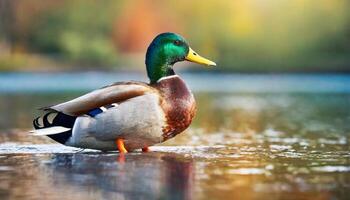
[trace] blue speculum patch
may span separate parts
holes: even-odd
[[[100,108],[95,108],[97,109],[94,109],[88,112],[88,115],[92,117],[94,117],[103,112],[104,111]]]
[[[87,113],[89,116],[94,117],[100,114],[101,112],[102,114],[105,110],[115,107],[116,104],[108,104],[110,105],[106,105],[102,107],[98,108],[96,108],[92,110]]]

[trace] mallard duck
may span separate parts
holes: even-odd
[[[45,135],[62,144],[75,147],[94,149],[105,151],[118,150],[123,153],[137,149],[148,152],[148,147],[165,141],[184,131],[191,123],[196,111],[196,105],[194,97],[184,81],[173,71],[173,64],[185,60],[209,66],[217,66],[214,62],[200,56],[190,48],[185,39],[176,33],[162,33],[154,38],[147,50],[145,63],[150,84],[134,81],[126,82],[117,82],[69,101],[49,107],[42,108],[46,113],[32,121],[35,129],[31,132],[35,135]]]

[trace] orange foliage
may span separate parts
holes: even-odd
[[[121,16],[116,19],[114,24],[113,31],[113,40],[120,50],[124,52],[135,52],[144,51],[154,36],[162,32],[166,32],[171,31],[178,32],[182,27],[181,23],[176,23],[176,20],[172,19],[169,20],[169,13],[165,13],[164,7],[160,1],[157,3],[152,3],[142,0],[144,1],[133,1],[132,3],[128,3]]]

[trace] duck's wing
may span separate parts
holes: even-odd
[[[79,97],[69,101],[49,107],[43,108],[44,110],[48,110],[52,109],[70,115],[74,116],[78,116],[86,113],[96,108],[107,105],[124,101],[139,96],[152,92],[156,92],[154,88],[144,83],[138,82],[119,82],[113,84],[91,92]]]

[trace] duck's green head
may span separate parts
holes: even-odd
[[[200,56],[190,48],[188,44],[184,38],[177,34],[173,33],[162,33],[155,38],[150,45],[147,50],[146,57],[146,64],[148,77],[150,78],[151,83],[156,83],[160,78],[174,74],[172,67],[176,62],[187,60],[193,62],[210,66],[215,66],[217,65],[213,62]]]

